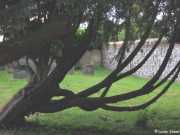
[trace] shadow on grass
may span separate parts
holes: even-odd
[[[34,122],[29,122],[24,125],[20,127],[2,128],[1,127],[0,134],[1,135],[151,135],[153,134],[153,130],[148,129],[144,130],[140,129],[128,129],[128,127],[125,128],[121,130],[115,131],[117,130],[99,129],[95,126],[83,126],[79,128],[75,128],[71,126],[67,125],[63,125],[59,126],[56,125],[50,126],[38,124]]]

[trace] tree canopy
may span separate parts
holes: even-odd
[[[32,78],[27,85],[15,95],[0,113],[0,123],[4,125],[21,122],[29,114],[37,112],[50,113],[59,111],[73,107],[78,107],[84,110],[89,111],[95,110],[101,108],[105,110],[118,111],[134,111],[143,109],[155,102],[164,94],[176,79],[180,71],[180,61],[162,80],[158,81],[166,68],[176,42],[179,38],[180,20],[180,2],[177,0],[125,0],[77,0],[65,0],[61,1],[55,0],[0,0],[0,33],[3,37],[3,40],[0,44],[0,67],[24,57],[27,59],[27,63],[30,61],[36,65],[36,70],[32,69],[33,74]],[[119,49],[118,58],[118,63],[117,68],[102,81],[76,94],[71,90],[66,90],[61,87],[61,83],[68,72],[79,60],[88,49],[91,49],[93,44],[101,46],[110,40],[117,40],[120,32],[124,32],[124,41],[123,46]],[[169,47],[162,63],[157,72],[143,87],[128,93],[111,96],[106,96],[114,82],[116,82],[132,74],[142,67],[158,46],[164,36],[169,38]],[[158,36],[158,40],[140,63],[129,71],[122,72],[133,59],[141,49],[146,41],[154,32]],[[129,100],[152,92],[162,85],[163,85],[162,91],[158,95],[146,102],[139,105],[126,107],[113,105],[118,102]],[[125,50],[136,37],[140,39],[139,43],[128,57],[124,59]],[[80,30],[82,22],[87,24],[83,31]],[[58,100],[52,100],[54,96],[64,97]],[[98,92],[102,93],[101,96],[91,96]],[[56,67],[51,71],[52,63],[56,63]],[[170,78],[172,79],[167,83],[165,82]]]

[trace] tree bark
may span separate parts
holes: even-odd
[[[74,53],[71,55],[64,56],[64,60],[62,60],[61,64],[57,66],[54,70],[49,76],[34,84],[29,83],[26,87],[16,94],[4,108],[1,112],[0,115],[0,125],[14,125],[20,123],[21,123],[25,116],[35,112],[38,112],[39,108],[40,108],[47,105],[51,99],[52,97],[57,95],[57,91],[58,89],[60,93],[61,92],[59,89],[59,84],[64,78],[68,72],[72,67],[79,59],[85,51],[83,48],[81,51],[76,52],[77,50],[75,49]],[[68,60],[71,59],[71,61]]]
[[[24,116],[26,116],[32,113],[36,112],[36,109],[41,106],[45,105],[51,98],[53,95],[53,90],[56,89],[51,80],[48,80],[43,83],[41,81],[41,85],[38,84],[38,83],[33,86],[32,84],[29,84],[23,89],[18,92],[3,109],[0,114],[0,124],[3,125],[15,125],[19,124],[24,121]]]

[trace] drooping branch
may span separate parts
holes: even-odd
[[[144,4],[136,2],[137,6],[143,7],[137,13],[127,16],[124,13],[128,10],[132,10],[134,2],[132,1],[120,3],[104,1],[92,1],[84,2],[83,0],[80,2],[61,2],[56,5],[57,0],[53,5],[48,5],[41,7],[41,5],[37,5],[38,11],[36,12],[35,24],[36,28],[31,31],[32,32],[24,35],[20,35],[20,38],[13,38],[16,32],[12,31],[12,37],[7,35],[7,38],[0,45],[0,66],[1,66],[25,56],[32,59],[40,72],[40,78],[37,82],[22,89],[6,106],[1,113],[0,118],[0,123],[10,123],[16,121],[16,117],[21,118],[31,113],[38,112],[48,113],[55,112],[74,107],[78,107],[87,111],[92,111],[101,108],[106,110],[121,111],[132,111],[140,109],[143,109],[153,103],[162,96],[176,79],[180,69],[180,62],[173,68],[167,76],[158,81],[162,75],[164,70],[167,66],[170,57],[175,44],[174,35],[173,35],[167,52],[162,64],[156,74],[142,87],[134,91],[114,96],[106,97],[107,93],[111,90],[111,87],[114,83],[123,78],[134,73],[145,64],[146,60],[148,60],[160,43],[164,35],[167,31],[163,31],[159,38],[150,50],[137,66],[123,73],[123,70],[132,62],[134,58],[142,48],[156,24],[156,17],[161,7],[159,7],[160,3],[165,1],[159,0],[149,1],[149,3]],[[117,19],[126,19],[126,26],[122,25],[125,29],[125,39],[124,44],[117,68],[101,82],[79,93],[75,94],[73,90],[63,89],[59,87],[70,69],[77,63],[82,56],[90,47],[91,42],[96,40],[99,33],[103,35],[103,29],[100,24],[107,20],[112,23],[113,23],[108,14],[115,9],[116,7],[123,16],[113,16]],[[122,60],[125,51],[125,47],[128,43],[131,29],[130,25],[137,22],[139,18],[141,20],[146,19],[146,21],[140,24],[144,28],[140,34],[142,34],[140,41],[131,54],[126,59]],[[121,107],[111,105],[111,104],[136,98],[147,94],[154,91],[165,83],[165,87],[159,94],[149,101],[141,105],[129,107]],[[83,35],[76,45],[76,34],[80,24],[86,16],[85,21],[87,21],[88,26]],[[166,25],[163,22],[163,26],[159,28],[161,29],[170,25],[168,30],[172,32],[174,28],[173,23],[169,24],[172,20],[168,20]],[[59,40],[63,44],[62,47],[49,45],[52,40]],[[8,24],[0,27],[0,32],[5,34],[6,30],[11,33],[7,28]],[[57,48],[62,50],[62,56],[56,57],[54,53]],[[51,65],[55,61],[57,65],[51,72],[49,72]],[[7,11],[9,16],[8,8],[12,6],[6,7],[0,6],[0,10]],[[93,97],[93,93],[104,92],[98,97]],[[168,84],[166,85],[167,80],[174,74],[175,74]],[[81,2],[85,3],[85,7],[78,6]],[[169,14],[173,18],[175,12]],[[54,50],[50,53],[50,48],[51,46]],[[44,23],[41,22],[41,19],[45,19]],[[2,14],[7,17],[4,11]],[[72,11],[67,11],[73,7]],[[1,25],[5,22],[0,22]],[[140,14],[142,11],[142,17]],[[59,97],[57,99],[53,97]],[[55,60],[53,61],[54,56]]]
[[[125,56],[125,52],[128,46],[129,40],[130,31],[130,27],[131,21],[130,23],[130,19],[129,15],[126,19],[125,24],[125,37],[124,42],[122,46],[119,50],[118,54],[119,60],[118,59],[119,63],[118,61],[118,66],[121,65],[122,62]]]
[[[99,91],[103,88],[107,86],[108,88],[109,84],[111,84],[113,79],[111,78],[113,78],[120,72],[131,62],[142,47],[143,46],[151,31],[157,14],[158,5],[159,3],[156,5],[156,7],[152,15],[152,18],[150,22],[149,22],[147,27],[148,27],[146,31],[142,37],[140,41],[135,49],[128,58],[125,59],[124,62],[117,66],[117,68],[107,77],[101,82],[83,91],[79,93],[79,96],[88,96],[95,93]]]
[[[101,107],[105,105],[103,104],[114,103],[119,101],[130,99],[136,97],[140,94],[140,95],[144,95],[148,93],[149,92],[151,92],[158,87],[165,83],[170,76],[179,68],[179,64],[180,64],[179,62],[172,71],[163,79],[158,84],[154,85],[154,83],[151,83],[154,78],[158,79],[162,74],[163,72],[159,70],[163,67],[165,68],[166,67],[173,50],[175,44],[174,39],[172,39],[169,48],[165,57],[162,64],[156,74],[155,77],[150,80],[145,86],[147,85],[149,87],[144,87],[138,91],[135,91],[132,95],[132,97],[126,97],[126,99],[123,96],[122,100],[119,99],[115,101],[113,98],[116,96],[112,97],[103,98],[103,96],[100,98],[87,98],[82,95],[81,96],[81,91],[79,94],[75,95],[68,99],[66,98],[62,99],[64,100],[56,101],[56,110],[57,112],[59,106],[59,110],[62,104],[62,102],[68,102],[68,105],[72,107],[78,106],[79,107],[82,109],[87,110],[96,110],[96,109]],[[135,67],[135,69],[139,68],[139,66],[141,67],[145,61],[147,59],[149,58],[157,47],[160,42],[162,38],[164,33],[163,33],[155,44],[151,51],[149,52],[145,58],[145,60],[143,59],[137,67]],[[143,105],[141,105],[142,108],[148,106],[157,100],[162,94],[159,95]],[[163,91],[167,90],[170,86],[175,80],[176,79],[178,74],[179,74],[179,70],[178,70],[175,75],[170,82],[163,90]],[[100,85],[96,85],[96,90],[99,89],[101,89],[105,87],[108,89],[110,88],[110,85],[104,84],[102,82],[98,84]],[[149,82],[151,84],[151,88],[149,84]],[[134,93],[137,92],[137,95]],[[140,107],[136,107],[134,108],[138,108]],[[130,94],[129,92],[127,95]],[[154,81],[157,82],[157,81],[158,80]],[[163,93],[165,92],[160,92]],[[111,101],[113,100],[113,102]]]
[[[156,88],[160,86],[165,83],[170,76],[175,72],[175,74],[172,78],[164,88],[159,94],[149,101],[141,105],[130,107],[118,107],[107,105],[104,104],[109,104],[100,99],[102,98],[85,98],[79,97],[76,95],[68,95],[71,97],[67,97],[63,99],[59,100],[50,101],[45,107],[37,111],[47,113],[52,112],[57,112],[61,110],[63,110],[70,107],[79,107],[84,110],[88,111],[95,110],[98,108],[102,108],[106,110],[117,111],[135,111],[141,109],[143,109],[150,105],[160,98],[169,88],[173,82],[174,82],[178,75],[180,71],[180,61],[173,70],[161,81],[156,85],[153,87]]]
[[[114,111],[134,111],[138,109],[142,109],[147,106],[153,103],[152,101],[149,103],[145,103],[145,106],[144,104],[139,107],[133,107],[133,109],[129,108],[127,109],[123,107],[123,109],[120,108],[116,109],[116,107],[110,107],[104,104],[113,103],[108,100],[105,100],[109,98],[86,98],[80,97],[76,95],[70,94],[71,95],[67,95],[67,97],[60,100],[52,101],[48,104],[49,105],[40,111],[41,112],[56,112],[69,107],[77,107],[77,106],[84,110],[88,111],[95,110],[102,107],[104,109],[110,110],[110,108]],[[180,64],[180,62],[177,63],[177,64],[171,71],[168,75],[155,85],[148,91],[147,89],[146,93],[139,93],[142,91],[136,91],[126,94],[122,94],[120,98],[117,100],[122,101],[127,100],[133,97],[137,96],[141,96],[145,94],[147,94],[151,92],[155,89],[164,84],[170,77],[174,72],[175,74],[175,75],[168,85],[164,88],[167,90],[174,81],[174,79],[176,79],[179,72]],[[154,99],[153,100],[154,102]]]
[[[93,98],[99,100],[99,102],[108,103],[114,103],[127,100],[141,96],[148,94],[152,92],[157,88],[165,83],[175,71],[179,68],[180,64],[180,62],[178,62],[176,66],[172,69],[170,73],[159,82],[155,85],[145,89],[142,89],[142,88],[138,90],[123,94],[115,96],[110,97],[106,97],[99,99],[101,98]]]
[[[106,98],[106,102],[109,103],[113,103],[121,101],[128,100],[132,98],[133,98],[147,94],[153,91],[154,90],[153,87],[154,84],[159,78],[163,71],[159,69],[162,69],[162,65],[164,69],[167,65],[169,59],[172,53],[173,49],[175,45],[175,41],[171,41],[173,42],[169,45],[169,48],[162,64],[154,77],[149,81],[141,88],[139,90],[133,91],[128,93],[115,96],[109,97],[102,99],[105,101]],[[175,67],[172,71],[176,69],[177,67],[176,65]],[[154,82],[152,81],[157,80]],[[176,35],[172,36],[175,37],[175,36]],[[179,64],[178,62],[177,66]]]
[[[140,63],[133,68],[128,71],[124,72],[125,73],[121,73],[116,77],[117,79],[115,80],[118,80],[128,76],[129,75],[133,74],[134,73],[144,65],[146,61],[150,58],[155,50],[158,46],[162,40],[163,36],[165,33],[161,35],[159,39],[158,39],[154,45],[148,53],[143,59]]]
[[[119,107],[107,105],[103,106],[102,108],[106,110],[117,111],[122,111],[120,112],[125,111],[135,111],[139,110],[144,109],[149,106],[155,102],[168,91],[169,88],[174,82],[178,76],[180,72],[180,67],[178,67],[178,69],[173,77],[170,81],[164,88],[160,93],[153,98],[147,102],[140,105],[128,107]]]
[[[165,34],[164,32],[156,42],[149,52],[143,59],[139,64],[130,70],[125,72],[126,73],[121,73],[113,78],[110,84],[109,83],[110,86],[105,89],[102,95],[104,96],[107,95],[108,91],[109,91],[110,87],[112,84],[113,83],[114,83],[119,80],[124,78],[134,73],[144,65],[145,63],[151,56],[160,43],[163,37],[164,33]]]

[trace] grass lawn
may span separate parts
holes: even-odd
[[[139,134],[147,135],[145,134],[154,135],[154,129],[165,130],[180,130],[180,108],[179,110],[180,102],[180,84],[176,83],[169,90],[160,100],[145,110],[134,112],[115,112],[105,111],[100,109],[96,111],[92,112],[88,112],[82,111],[78,108],[74,108],[57,113],[51,114],[41,114],[33,115],[27,119],[36,126],[26,127],[22,129],[0,130],[0,135],[141,135]],[[110,72],[104,69],[98,69],[94,76],[83,76],[80,72],[76,72],[72,75],[68,75],[62,83],[62,87],[72,89],[77,92],[94,84],[102,80],[102,79]],[[0,108],[4,105],[10,97],[26,84],[26,80],[14,80],[11,75],[1,71],[0,74]],[[140,87],[147,82],[147,80],[132,76],[115,83],[112,88],[109,96],[134,90]],[[125,105],[133,105],[141,103],[149,99],[160,91],[162,89],[157,89],[154,93],[138,98],[131,100],[127,102],[122,102],[118,104]],[[100,95],[102,93],[99,93],[94,96]]]

